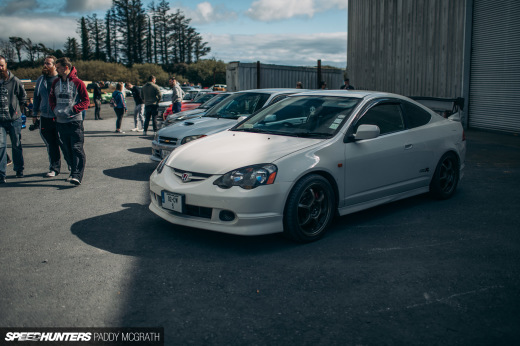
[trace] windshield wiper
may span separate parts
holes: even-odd
[[[237,129],[233,129],[233,131],[247,132],[258,133],[271,133],[271,131],[267,131],[260,128],[235,128]]]
[[[304,138],[319,137],[329,137],[333,134],[327,133],[309,132],[295,132],[297,133],[293,133],[293,135]]]

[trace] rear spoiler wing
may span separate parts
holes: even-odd
[[[431,109],[445,118],[460,122],[462,117],[460,114],[464,107],[464,98],[461,97],[453,99],[445,98],[423,97],[419,96],[413,96],[408,98],[410,98],[414,100]]]

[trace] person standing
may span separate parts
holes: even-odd
[[[173,113],[177,113],[181,111],[182,107],[182,101],[184,97],[185,94],[183,90],[182,90],[175,77],[170,78],[170,84],[172,88],[173,92],[172,97],[172,109]]]
[[[101,104],[102,97],[101,90],[102,82],[97,82],[99,83],[93,83],[93,97],[95,105],[95,120],[103,120],[100,116]]]
[[[71,166],[71,174],[68,180],[74,185],[80,185],[82,181],[86,162],[86,157],[83,146],[84,144],[84,130],[82,116],[82,111],[87,109],[90,103],[89,97],[84,83],[78,78],[76,69],[66,56],[57,60],[56,65],[56,69],[59,77],[54,82],[52,86],[49,98],[50,107],[56,116],[58,133],[63,144],[63,152],[64,156]]]
[[[347,77],[345,80],[344,78],[344,85],[341,86],[340,89],[345,90],[353,90],[355,89],[354,86],[350,85],[349,80]]]
[[[56,125],[56,117],[50,107],[49,100],[49,95],[54,81],[58,78],[58,74],[56,70],[56,57],[52,56],[47,56],[44,60],[44,65],[42,69],[42,75],[37,79],[34,92],[34,115],[40,114],[40,134],[42,139],[46,145],[49,159],[49,171],[43,177],[50,178],[54,177],[60,173],[61,165],[60,145],[61,145]]]
[[[145,116],[144,131],[144,135],[147,135],[147,131],[150,119],[152,119],[153,131],[156,132],[157,130],[157,119],[158,105],[161,99],[162,95],[160,89],[156,83],[156,78],[152,75],[148,78],[148,82],[143,86],[142,90],[143,98],[145,106]]]
[[[26,93],[23,85],[20,80],[7,69],[7,61],[5,57],[0,54],[0,184],[6,183],[7,151],[7,133],[10,136],[14,166],[13,167],[16,174],[16,178],[23,178],[24,162],[21,140],[22,120],[21,115],[26,99]]]
[[[116,86],[116,90],[113,92],[112,97],[115,103],[114,110],[116,114],[116,128],[115,132],[118,133],[126,133],[122,131],[121,130],[121,126],[123,117],[127,110],[125,99],[122,92],[123,88],[123,84],[119,82]]]
[[[141,132],[144,128],[144,117],[143,119],[144,112],[144,108],[143,99],[140,91],[138,87],[131,84],[132,83],[127,83],[127,87],[132,93],[133,98],[135,103],[134,114],[134,128],[130,131],[137,131]],[[138,125],[138,121],[139,121],[141,129],[139,129]]]

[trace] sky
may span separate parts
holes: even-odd
[[[263,63],[296,66],[315,66],[320,58],[323,64],[342,68],[346,68],[347,32],[347,0],[200,0],[182,1],[168,1],[173,11],[180,10],[191,20],[191,24],[212,50],[206,58],[214,58],[225,62],[238,61],[246,63],[259,61]],[[62,49],[67,37],[80,37],[76,32],[79,18],[97,13],[99,18],[104,18],[105,12],[111,5],[111,0],[0,0],[0,39],[7,41],[10,36],[30,38],[33,43],[42,43],[52,49]],[[142,0],[145,7],[152,1]]]

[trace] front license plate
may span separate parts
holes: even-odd
[[[164,158],[168,156],[171,152],[170,150],[163,150],[161,151],[162,157],[163,158]]]
[[[184,195],[172,193],[167,191],[162,190],[162,207],[166,209],[182,213],[184,212]]]

